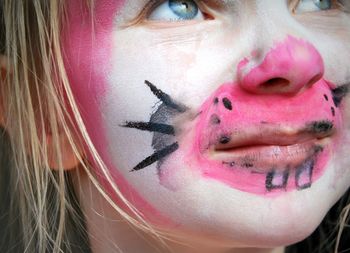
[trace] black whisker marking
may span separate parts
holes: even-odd
[[[145,131],[153,132],[157,132],[169,135],[175,135],[175,130],[173,126],[167,124],[148,122],[126,122],[125,124],[121,125],[122,127],[131,128],[132,128]]]
[[[333,131],[334,127],[333,122],[332,122],[328,120],[322,120],[318,121],[315,121],[308,123],[306,128],[308,132],[312,133],[313,134],[321,134],[326,135]]]
[[[145,84],[149,87],[154,95],[158,98],[167,106],[176,110],[181,113],[184,113],[187,109],[185,106],[178,103],[173,100],[169,95],[165,93],[161,90],[156,87],[155,85],[150,82],[146,80],[145,79]]]
[[[176,142],[154,153],[150,156],[146,158],[134,167],[131,171],[131,172],[140,170],[145,168],[169,155],[174,152],[179,148],[179,144]]]
[[[349,92],[349,88],[350,84],[347,84],[340,86],[332,90],[332,95],[333,101],[336,107],[338,107],[340,104],[342,100]]]

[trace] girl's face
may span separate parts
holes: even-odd
[[[147,220],[164,229],[214,240],[219,243],[234,246],[273,246],[290,244],[306,237],[314,230],[330,207],[350,185],[350,155],[350,114],[347,110],[347,94],[350,87],[350,16],[345,1],[328,1],[306,0],[296,1],[278,0],[229,0],[225,1],[207,0],[163,0],[97,0],[94,9],[94,26],[91,25],[89,12],[82,7],[83,0],[69,1],[70,23],[64,45],[67,67],[74,94],[91,138],[117,184],[123,193],[144,215]]]

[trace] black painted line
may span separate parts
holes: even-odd
[[[335,108],[333,107],[331,107],[331,112],[333,117],[335,117]]]
[[[314,121],[307,124],[307,126],[308,132],[316,134],[326,134],[330,133],[333,129],[334,126],[332,122],[328,120],[322,120],[318,121]]]
[[[312,183],[312,176],[315,163],[313,159],[310,160],[305,162],[296,169],[295,176],[295,183],[298,190],[303,190],[311,187]],[[305,170],[309,170],[307,175],[308,177],[309,182],[305,183],[302,185],[299,184],[300,177],[301,175]],[[311,168],[308,168],[309,167]]]
[[[173,126],[165,124],[149,122],[126,122],[122,127],[138,129],[139,130],[153,132],[157,132],[170,135],[175,135],[175,130]]]
[[[287,186],[287,184],[289,176],[289,169],[287,169],[283,172],[282,177],[282,183],[278,185],[274,185],[273,182],[273,180],[276,174],[276,171],[272,171],[270,172],[266,175],[265,186],[268,191],[270,191],[274,189],[285,189]]]
[[[346,84],[338,87],[332,90],[332,96],[334,104],[337,108],[339,106],[343,99],[349,92],[349,88],[350,84]]]
[[[181,113],[183,113],[187,110],[186,107],[174,101],[169,95],[165,93],[161,90],[156,87],[155,85],[150,82],[146,80],[145,79],[145,84],[149,87],[154,95],[159,99],[167,106],[176,110]]]
[[[136,171],[138,171],[147,167],[160,160],[174,152],[179,148],[179,146],[177,142],[174,143],[154,153],[150,156],[146,158],[134,167],[131,171],[131,172]]]

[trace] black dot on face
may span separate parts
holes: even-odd
[[[251,163],[245,162],[247,163],[243,163],[242,166],[242,167],[251,168],[255,166]]]
[[[334,118],[335,115],[335,111],[334,107],[331,107],[331,111]]]
[[[223,101],[222,99],[225,108],[229,110],[232,110],[232,105],[231,101],[227,98],[223,98]]]
[[[231,162],[227,164],[231,167],[234,167],[235,166],[235,162]]]
[[[221,136],[219,140],[220,143],[223,144],[228,144],[230,141],[230,137],[228,136]]]
[[[211,124],[217,125],[221,123],[221,121],[218,115],[214,114],[213,114],[210,119]]]
[[[213,104],[218,104],[219,100],[217,97],[216,97],[213,102],[215,103]]]
[[[326,101],[329,101],[329,99],[327,95],[325,94],[324,93],[324,97]]]

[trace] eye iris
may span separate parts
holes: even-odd
[[[177,0],[170,0],[169,2],[169,6],[172,11],[178,16],[182,19],[193,19],[198,13],[198,7],[194,1],[190,0],[181,0],[183,1]]]
[[[321,9],[324,10],[330,9],[331,7],[331,0],[313,0],[316,6]]]

